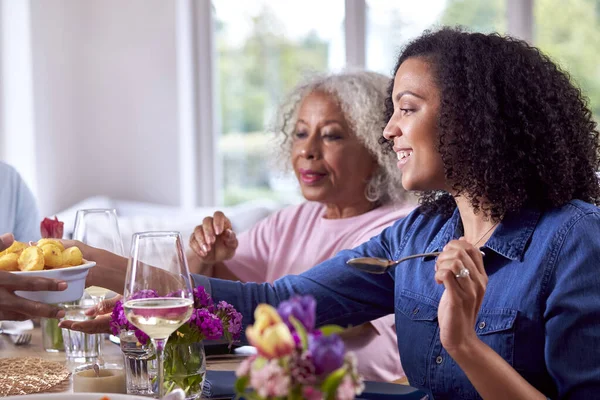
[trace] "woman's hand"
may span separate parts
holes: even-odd
[[[14,274],[10,272],[0,271],[0,320],[25,320],[34,317],[60,318],[64,315],[64,311],[55,306],[25,299],[16,295],[14,291],[61,291],[67,289],[67,283],[59,280],[39,277],[33,277]]]
[[[451,356],[456,352],[464,351],[479,340],[475,332],[475,325],[485,292],[488,278],[484,268],[482,255],[480,251],[464,239],[453,240],[444,247],[443,252],[437,257],[435,278],[437,283],[445,285],[445,290],[441,298],[438,313],[441,343]],[[469,271],[467,275],[463,268]]]
[[[62,328],[83,332],[88,334],[111,333],[110,327],[111,313],[117,301],[121,300],[122,296],[116,296],[108,300],[104,300],[97,305],[85,311],[85,314],[89,317],[96,317],[92,320],[80,321],[64,320],[59,323],[59,327]]]
[[[96,248],[75,240],[60,240],[66,248],[74,246],[78,247],[81,251],[84,259],[96,262],[96,266],[89,269],[86,281],[86,287],[93,286],[98,286],[106,288],[118,293],[122,293],[124,286],[128,259],[108,251]]]
[[[10,272],[0,271],[0,320],[23,320],[33,317],[60,318],[64,315],[64,311],[55,306],[29,300],[23,298],[16,295],[14,291],[61,291],[67,289],[67,283],[61,280],[27,276],[14,274]],[[7,249],[14,241],[14,236],[10,233],[0,235],[0,251]]]
[[[232,258],[238,246],[238,241],[236,236],[232,229],[231,221],[221,212],[217,211],[213,216],[204,218],[202,225],[197,226],[190,238],[190,246],[194,252],[199,258],[202,264],[207,265],[212,265]]]

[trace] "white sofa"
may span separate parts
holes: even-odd
[[[223,211],[230,219],[236,234],[246,230],[258,221],[284,205],[272,201],[264,200],[252,201],[229,207],[204,207],[187,210],[175,207],[146,203],[117,200],[101,196],[86,199],[57,214],[58,219],[64,222],[64,238],[72,238],[76,212],[80,209],[107,208],[116,209],[119,220],[119,227],[125,251],[129,250],[133,233],[147,231],[180,231],[186,246],[195,227],[201,223],[204,217],[213,215],[216,210]]]

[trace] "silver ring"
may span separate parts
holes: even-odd
[[[457,278],[465,278],[469,276],[470,275],[470,271],[466,268],[464,267],[460,269],[459,273],[454,276]]]

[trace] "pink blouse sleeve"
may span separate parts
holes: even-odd
[[[225,262],[226,267],[243,282],[265,282],[269,263],[270,247],[276,226],[275,215],[271,215],[255,224],[252,228],[238,235],[238,246],[236,253],[232,259]]]

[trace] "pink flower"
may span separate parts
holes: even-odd
[[[336,400],[351,400],[355,398],[356,390],[353,380],[350,376],[346,375],[342,380],[340,384],[337,389],[336,396]]]
[[[307,386],[302,388],[302,394],[304,399],[309,400],[321,400],[323,399],[323,395],[321,391],[315,388],[310,386]]]
[[[254,355],[247,358],[241,362],[236,371],[236,375],[239,379],[241,377],[248,376],[250,373],[251,367],[257,356],[255,355]]]
[[[276,360],[271,360],[259,369],[252,369],[252,372],[250,376],[250,384],[262,398],[275,397],[282,397],[288,395],[290,387],[290,377],[286,375],[285,371],[281,368]]]

